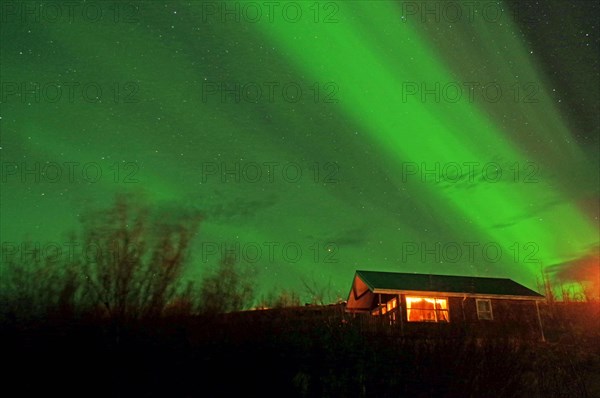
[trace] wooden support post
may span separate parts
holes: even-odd
[[[401,295],[398,295],[398,315],[400,319],[401,336],[404,337],[404,333],[403,314],[403,309]]]
[[[546,342],[542,322],[539,308],[539,301],[537,300],[535,300],[536,309],[538,320],[539,325],[541,334],[541,338],[542,342]]]

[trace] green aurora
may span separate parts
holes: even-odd
[[[107,206],[119,191],[142,193],[154,208],[195,207],[205,215],[188,275],[192,279],[218,260],[226,247],[234,247],[242,262],[256,270],[261,292],[277,288],[301,290],[303,279],[331,285],[333,291],[345,296],[355,269],[508,277],[535,289],[541,267],[560,267],[598,256],[598,89],[598,27],[583,18],[584,11],[571,11],[572,24],[557,25],[556,15],[567,12],[551,1],[550,28],[534,21],[541,11],[524,6],[515,21],[515,3],[498,5],[503,17],[492,22],[478,13],[454,23],[445,18],[423,22],[412,6],[420,7],[423,2],[293,2],[303,13],[296,23],[275,12],[257,22],[247,21],[244,2],[165,2],[137,1],[133,20],[108,18],[93,23],[75,14],[74,22],[23,20],[17,11],[3,7],[1,33],[2,131],[1,241],[62,242],[66,232],[77,227],[79,215],[88,207]],[[77,162],[75,178],[60,177],[56,183],[42,173],[48,163]],[[92,101],[75,88],[73,101],[65,94],[69,81],[103,88],[99,101]],[[92,163],[103,173],[96,183],[81,177],[81,166]],[[223,22],[223,7],[240,8],[239,22],[234,13]],[[61,84],[63,97],[51,101],[55,84]],[[42,87],[37,93],[27,92],[37,83]],[[596,284],[594,275],[583,275]]]

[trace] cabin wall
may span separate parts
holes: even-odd
[[[402,293],[399,297],[400,305],[395,314],[391,323],[399,325],[408,334],[424,334],[434,332],[438,332],[454,334],[481,334],[503,336],[515,335],[538,338],[540,334],[535,300],[491,299],[493,320],[486,320],[478,318],[475,298],[448,297],[449,314],[450,322],[446,323],[424,322],[408,322],[406,307],[406,296]],[[382,303],[393,297],[395,295],[382,295]],[[392,318],[391,314],[387,314],[383,317],[388,323],[388,318]]]
[[[527,327],[531,329],[539,329],[539,323],[535,301],[521,300],[492,300],[492,305],[498,315],[494,314],[494,319],[503,325],[516,327],[519,325],[525,328]]]
[[[493,319],[492,321],[487,320],[487,322],[522,322],[532,319],[537,321],[537,315],[535,301],[531,300],[490,299],[492,307]],[[464,303],[465,321],[469,322],[482,321],[478,319],[476,304],[476,299],[472,298],[468,298]],[[462,299],[457,299],[462,302]]]

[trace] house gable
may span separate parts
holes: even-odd
[[[369,286],[356,274],[350,291],[346,309],[349,311],[356,312],[369,312],[372,307],[373,308],[375,295]]]

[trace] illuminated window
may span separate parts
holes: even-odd
[[[407,318],[409,322],[449,322],[448,300],[444,298],[406,296]]]
[[[370,312],[374,316],[382,315],[391,312],[398,307],[398,300],[397,298],[393,298],[385,303],[381,304]]]
[[[392,298],[394,299],[390,300],[386,303],[387,311],[389,312],[396,308],[397,308],[397,298]]]
[[[491,300],[487,299],[477,299],[476,302],[478,319],[483,320],[493,320],[493,317],[491,304]]]

